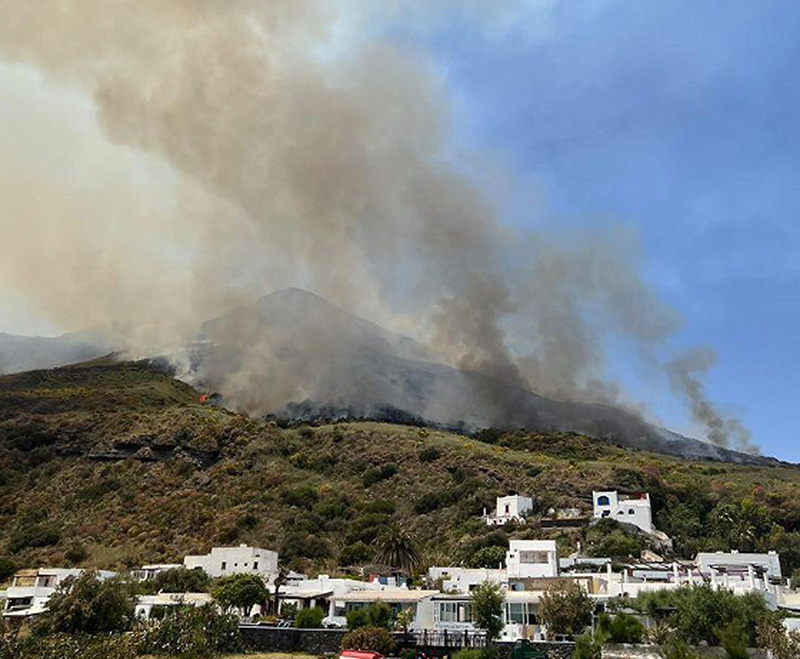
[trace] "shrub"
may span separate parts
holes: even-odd
[[[386,628],[368,627],[363,627],[347,633],[342,639],[341,645],[342,649],[350,649],[377,652],[384,655],[388,655],[394,650],[394,641],[390,632]]]
[[[441,452],[439,448],[433,447],[426,447],[419,452],[418,457],[420,462],[425,463],[432,462],[438,460],[441,456]]]
[[[347,615],[347,629],[352,630],[367,627],[388,629],[392,622],[392,611],[388,604],[381,602],[377,602],[367,607],[363,607],[350,611]]]
[[[316,488],[310,485],[305,485],[294,489],[286,488],[281,493],[281,497],[284,503],[291,506],[295,506],[299,508],[312,509],[319,499],[319,494]]]
[[[645,635],[646,630],[643,624],[634,616],[622,613],[612,616],[604,613],[598,620],[597,630],[600,635],[607,638],[608,642],[615,643],[637,644],[641,643]]]
[[[281,548],[281,555],[287,561],[299,558],[319,559],[328,557],[330,553],[330,548],[326,540],[313,534],[293,533],[287,536]]]
[[[137,641],[134,637],[124,636],[100,637],[77,634],[54,634],[43,637],[30,637],[24,645],[19,654],[9,656],[9,659],[53,659],[134,659],[137,655]]]
[[[59,533],[54,529],[46,525],[40,524],[34,524],[19,526],[12,534],[8,543],[8,550],[12,555],[27,547],[46,547],[56,545],[60,538]]]
[[[237,619],[233,616],[220,613],[214,605],[208,604],[198,608],[190,607],[178,607],[165,616],[163,620],[149,626],[145,639],[140,646],[140,653],[176,655],[190,659],[213,656],[221,652],[235,652],[241,649],[241,640]]]
[[[582,634],[576,638],[576,644],[572,659],[601,659],[602,655],[602,644],[599,639],[595,639],[589,634]]]
[[[727,654],[727,659],[749,659],[749,655],[747,650],[749,638],[749,635],[742,622],[738,621],[731,621],[722,628],[717,630],[716,633],[720,646],[723,647]]]
[[[314,607],[312,608],[303,609],[298,611],[295,617],[295,627],[306,629],[313,629],[321,627],[322,620],[325,618],[326,613],[321,607]]]
[[[710,586],[703,585],[666,591],[658,591],[640,595],[630,603],[640,611],[651,613],[658,609],[675,609],[668,619],[678,638],[694,646],[704,641],[712,646],[718,642],[718,631],[723,629],[731,623],[737,622],[741,624],[748,637],[748,646],[754,642],[756,621],[766,612],[766,605],[761,595],[757,593],[738,596],[725,589],[715,589]]]
[[[392,477],[398,472],[398,466],[393,463],[386,463],[386,464],[368,469],[362,474],[362,482],[365,487],[369,487],[374,484]]]

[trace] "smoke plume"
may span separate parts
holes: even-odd
[[[680,324],[678,315],[660,302],[640,277],[637,241],[624,233],[563,238],[514,233],[502,224],[488,194],[452,162],[447,91],[423,55],[386,39],[362,39],[345,48],[335,46],[342,8],[311,0],[147,0],[123,3],[105,0],[0,0],[0,57],[9,72],[61,105],[63,154],[54,145],[57,126],[43,129],[32,108],[17,108],[34,129],[3,151],[4,242],[0,284],[18,290],[65,328],[100,326],[118,329],[118,338],[134,356],[176,350],[191,340],[202,321],[275,288],[299,284],[348,309],[412,334],[452,363],[565,400],[620,402],[617,388],[604,380],[603,343],[612,335],[630,341],[632,358],[655,365]],[[253,371],[274,364],[271,341],[252,340],[231,385],[249,408],[274,405],[312,386],[294,374],[269,373],[278,391],[253,378]],[[706,398],[696,367],[680,358],[668,367],[669,376],[715,444],[751,446],[738,422],[724,417]],[[57,153],[58,162],[37,160],[31,153]],[[404,3],[386,3],[386,11],[402,16]]]

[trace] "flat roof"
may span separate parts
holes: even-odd
[[[441,594],[435,590],[419,590],[393,589],[391,590],[368,590],[356,591],[348,593],[335,597],[335,601],[350,602],[373,602],[382,601],[391,603],[416,602]]]

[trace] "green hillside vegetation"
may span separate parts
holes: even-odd
[[[540,519],[549,508],[578,507],[590,514],[592,489],[646,490],[651,493],[657,527],[676,538],[675,553],[688,557],[701,549],[780,550],[788,573],[800,565],[800,469],[787,465],[757,467],[712,463],[690,463],[568,433],[545,434],[489,431],[470,437],[422,428],[365,422],[287,428],[201,403],[199,392],[172,378],[166,367],[142,362],[117,363],[107,358],[78,366],[0,377],[0,560],[21,566],[74,564],[99,568],[119,568],[149,562],[172,562],[219,544],[246,543],[277,549],[295,569],[336,571],[374,561],[376,537],[392,523],[418,538],[424,564],[487,564],[503,554],[486,548],[505,546],[509,538],[556,538],[563,552],[572,552],[579,541],[590,554],[626,556],[640,552],[645,542],[613,522],[577,529],[542,528]],[[489,530],[480,517],[484,508],[492,509],[495,497],[513,491],[533,495],[536,508],[528,525]]]

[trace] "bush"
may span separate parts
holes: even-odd
[[[160,621],[148,627],[145,638],[140,647],[140,654],[160,654],[175,655],[190,659],[198,659],[215,655],[221,652],[235,652],[241,650],[241,639],[237,620],[235,616],[222,614],[211,603],[198,608],[190,607],[177,607]]]
[[[325,611],[319,607],[315,607],[304,609],[298,611],[295,617],[295,627],[305,629],[313,629],[320,628],[322,621],[326,615]]]
[[[399,469],[397,465],[393,463],[389,463],[368,469],[362,474],[362,482],[365,487],[369,487],[374,484],[392,477],[397,473]]]
[[[425,463],[432,462],[438,460],[441,456],[441,452],[438,448],[434,447],[426,447],[419,452],[418,457],[420,462]]]
[[[763,597],[757,593],[738,596],[725,589],[715,589],[707,585],[641,594],[630,603],[644,613],[652,613],[658,609],[674,609],[667,622],[675,629],[676,637],[694,646],[704,642],[714,646],[718,640],[718,632],[732,623],[740,623],[747,636],[747,645],[754,644],[756,623],[767,610]]]
[[[618,643],[637,644],[641,643],[645,635],[646,630],[643,624],[634,616],[623,613],[618,614],[613,617],[604,613],[599,617],[597,627],[598,633],[612,643]]]
[[[576,644],[572,659],[601,659],[602,655],[602,643],[597,639],[592,638],[591,634],[584,634],[576,638]]]
[[[390,655],[394,648],[394,641],[390,632],[386,628],[368,627],[364,627],[349,632],[344,635],[341,644],[341,649],[352,649],[356,650],[377,652],[384,655]]]
[[[716,634],[719,641],[719,645],[724,648],[727,654],[727,659],[749,659],[749,655],[747,650],[749,639],[749,635],[741,621],[731,621],[722,628],[717,630]]]
[[[392,622],[392,611],[388,604],[381,602],[377,602],[367,607],[363,607],[350,611],[347,615],[347,629],[352,630],[367,627],[388,629]]]
[[[24,525],[15,529],[10,538],[8,544],[8,550],[12,555],[27,547],[31,547],[35,548],[52,546],[57,544],[60,538],[59,533],[54,529],[48,526],[40,524],[35,524],[31,525]]]
[[[299,508],[312,509],[319,499],[319,494],[316,488],[310,485],[306,485],[293,489],[284,489],[281,493],[281,497],[284,503],[291,506],[295,506]]]
[[[30,637],[24,645],[20,653],[9,657],[16,659],[133,659],[138,655],[137,639],[129,636],[122,636],[100,637],[77,634],[54,634],[43,637]]]

